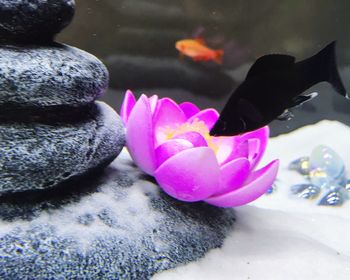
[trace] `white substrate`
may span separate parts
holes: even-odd
[[[289,193],[289,185],[305,182],[304,178],[296,173],[287,169],[288,164],[295,158],[309,155],[314,147],[321,144],[331,147],[342,157],[349,171],[348,176],[350,178],[350,128],[338,122],[332,121],[323,121],[315,125],[307,126],[288,134],[271,139],[264,159],[265,163],[276,158],[280,158],[280,169],[277,182],[277,191],[270,195],[266,195],[249,205],[236,208],[237,223],[221,249],[212,250],[202,260],[156,275],[152,280],[185,279],[212,279],[216,280],[225,279],[262,279],[266,280],[275,279],[334,279],[341,280],[350,279],[350,200],[340,207],[317,206],[317,200],[306,200],[296,198]]]

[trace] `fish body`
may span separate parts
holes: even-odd
[[[245,80],[233,93],[222,111],[218,120],[210,131],[210,135],[223,136],[236,135],[254,130],[262,127],[268,124],[276,118],[284,119],[289,118],[288,109],[300,105],[305,102],[310,100],[317,95],[316,93],[305,95],[303,92],[317,83],[325,81],[331,84],[336,91],[343,96],[347,97],[346,91],[339,76],[336,64],[335,55],[335,42],[333,42],[313,56],[300,62],[295,62],[294,56],[276,54],[266,55],[258,59],[249,70]]]
[[[209,48],[206,44],[203,39],[183,39],[185,40],[180,40],[176,42],[175,46],[178,51],[183,55],[190,57],[195,61],[213,61],[220,64],[222,63],[223,50],[216,50]]]

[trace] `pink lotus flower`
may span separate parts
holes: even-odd
[[[206,109],[201,111],[193,104],[189,102],[178,104],[168,97],[160,99],[155,95],[149,98],[143,94],[137,101],[131,91],[127,91],[121,110],[121,115],[126,127],[126,141],[128,150],[135,163],[145,172],[154,177],[164,191],[171,196],[179,200],[191,202],[202,200],[210,204],[222,207],[231,207],[243,205],[256,199],[265,193],[272,185],[277,174],[278,166],[278,160],[273,161],[259,170],[255,170],[265,150],[269,134],[268,126],[255,131],[232,137],[213,137],[208,134],[220,115],[213,109]]]

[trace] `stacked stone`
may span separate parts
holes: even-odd
[[[108,165],[120,152],[124,144],[123,127],[117,114],[107,105],[95,100],[105,93],[108,83],[108,72],[104,65],[95,57],[79,49],[54,42],[54,36],[69,24],[74,14],[75,4],[74,0],[0,0],[0,177],[0,196],[11,193],[45,189],[60,185],[67,181]]]
[[[105,104],[94,100],[104,93],[107,86],[108,74],[102,63],[94,57],[80,50],[53,42],[54,35],[70,22],[74,12],[74,2],[70,0],[0,0],[0,236],[0,279],[150,279],[155,273],[199,259],[210,249],[220,247],[234,224],[234,214],[232,209],[221,209],[200,203],[190,204],[174,200],[162,192],[134,166],[126,151],[97,177],[92,171],[105,166],[118,155],[124,143],[124,129],[117,114]],[[80,180],[72,180],[74,176]]]

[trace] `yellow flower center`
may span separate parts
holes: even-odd
[[[209,130],[203,121],[198,120],[200,119],[196,119],[191,123],[186,122],[180,125],[181,124],[176,124],[172,127],[168,126],[162,128],[162,132],[165,136],[166,141],[171,139],[179,135],[190,132],[196,132],[202,135],[203,137],[206,141],[208,145],[215,153],[218,151],[219,147],[215,142],[213,137],[209,135]]]

